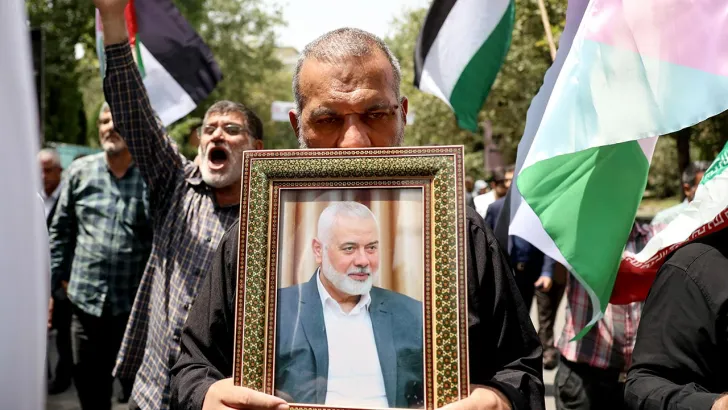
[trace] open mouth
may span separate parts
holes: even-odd
[[[208,155],[209,165],[211,169],[220,169],[224,167],[227,163],[228,155],[227,151],[223,148],[219,147],[214,147],[209,150]]]

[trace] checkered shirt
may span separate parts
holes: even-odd
[[[593,312],[589,296],[586,290],[573,276],[569,275],[567,287],[567,304],[565,325],[559,340],[559,349],[563,357],[571,362],[582,363],[596,368],[616,370],[620,372],[626,372],[630,366],[643,304],[642,302],[636,302],[626,305],[616,305],[608,304],[603,317],[594,326],[580,341],[571,341],[581,329],[585,328],[591,319]],[[625,248],[626,252],[635,253],[639,252],[654,233],[647,224],[635,223]]]
[[[152,236],[148,216],[148,202],[145,185],[138,168],[132,164],[121,178],[116,178],[109,169],[103,152],[74,161],[65,173],[63,185],[49,232],[53,289],[57,289],[62,281],[69,281],[68,295],[73,304],[90,315],[101,317],[103,313],[118,315],[129,313],[151,248]]]
[[[106,75],[104,81],[104,92],[111,109],[115,126],[128,143],[131,153],[148,185],[153,220],[154,240],[151,255],[142,279],[120,350],[114,372],[119,377],[130,379],[136,375],[132,398],[143,409],[168,409],[170,404],[170,370],[179,355],[181,331],[191,305],[202,283],[203,275],[210,267],[216,248],[226,229],[235,222],[239,214],[239,206],[221,207],[216,205],[212,189],[203,182],[198,167],[180,155],[178,151],[159,123],[152,109],[141,78],[133,59],[128,43],[106,46]]]

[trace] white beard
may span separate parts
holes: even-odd
[[[351,268],[347,273],[338,272],[330,263],[326,249],[323,250],[323,262],[321,266],[321,271],[326,279],[333,284],[335,288],[344,293],[350,295],[363,295],[369,293],[373,285],[373,279],[377,272],[373,272],[368,269]],[[358,272],[369,273],[369,275],[367,279],[363,281],[356,280],[349,277],[349,273],[360,273]]]
[[[109,141],[102,143],[102,148],[104,152],[112,156],[119,154],[126,149],[126,145],[122,142],[114,142]]]
[[[222,173],[213,173],[208,166],[207,150],[198,149],[198,153],[200,160],[199,167],[203,181],[208,185],[214,188],[221,188],[229,186],[240,179],[242,176],[242,151],[238,155],[228,148],[228,169]]]

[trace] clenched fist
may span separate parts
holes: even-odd
[[[99,12],[102,17],[109,17],[119,15],[123,17],[125,8],[129,1],[130,0],[93,0],[94,3]]]
[[[94,0],[94,3],[99,12],[102,21],[104,44],[109,45],[122,43],[126,41],[128,37],[126,29],[125,14],[125,9],[129,0]]]

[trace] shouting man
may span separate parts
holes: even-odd
[[[240,103],[225,101],[216,102],[207,110],[199,133],[198,160],[192,162],[181,156],[155,116],[139,72],[136,67],[127,38],[124,10],[128,0],[94,0],[103,22],[106,57],[106,71],[104,90],[114,117],[115,127],[127,142],[132,157],[148,186],[154,233],[154,245],[142,279],[117,360],[115,374],[122,379],[135,379],[130,405],[131,409],[160,410],[169,408],[170,390],[170,369],[177,359],[181,332],[189,311],[202,283],[203,274],[209,269],[215,249],[224,232],[238,218],[243,152],[262,148],[263,131],[261,122],[255,113]]]

